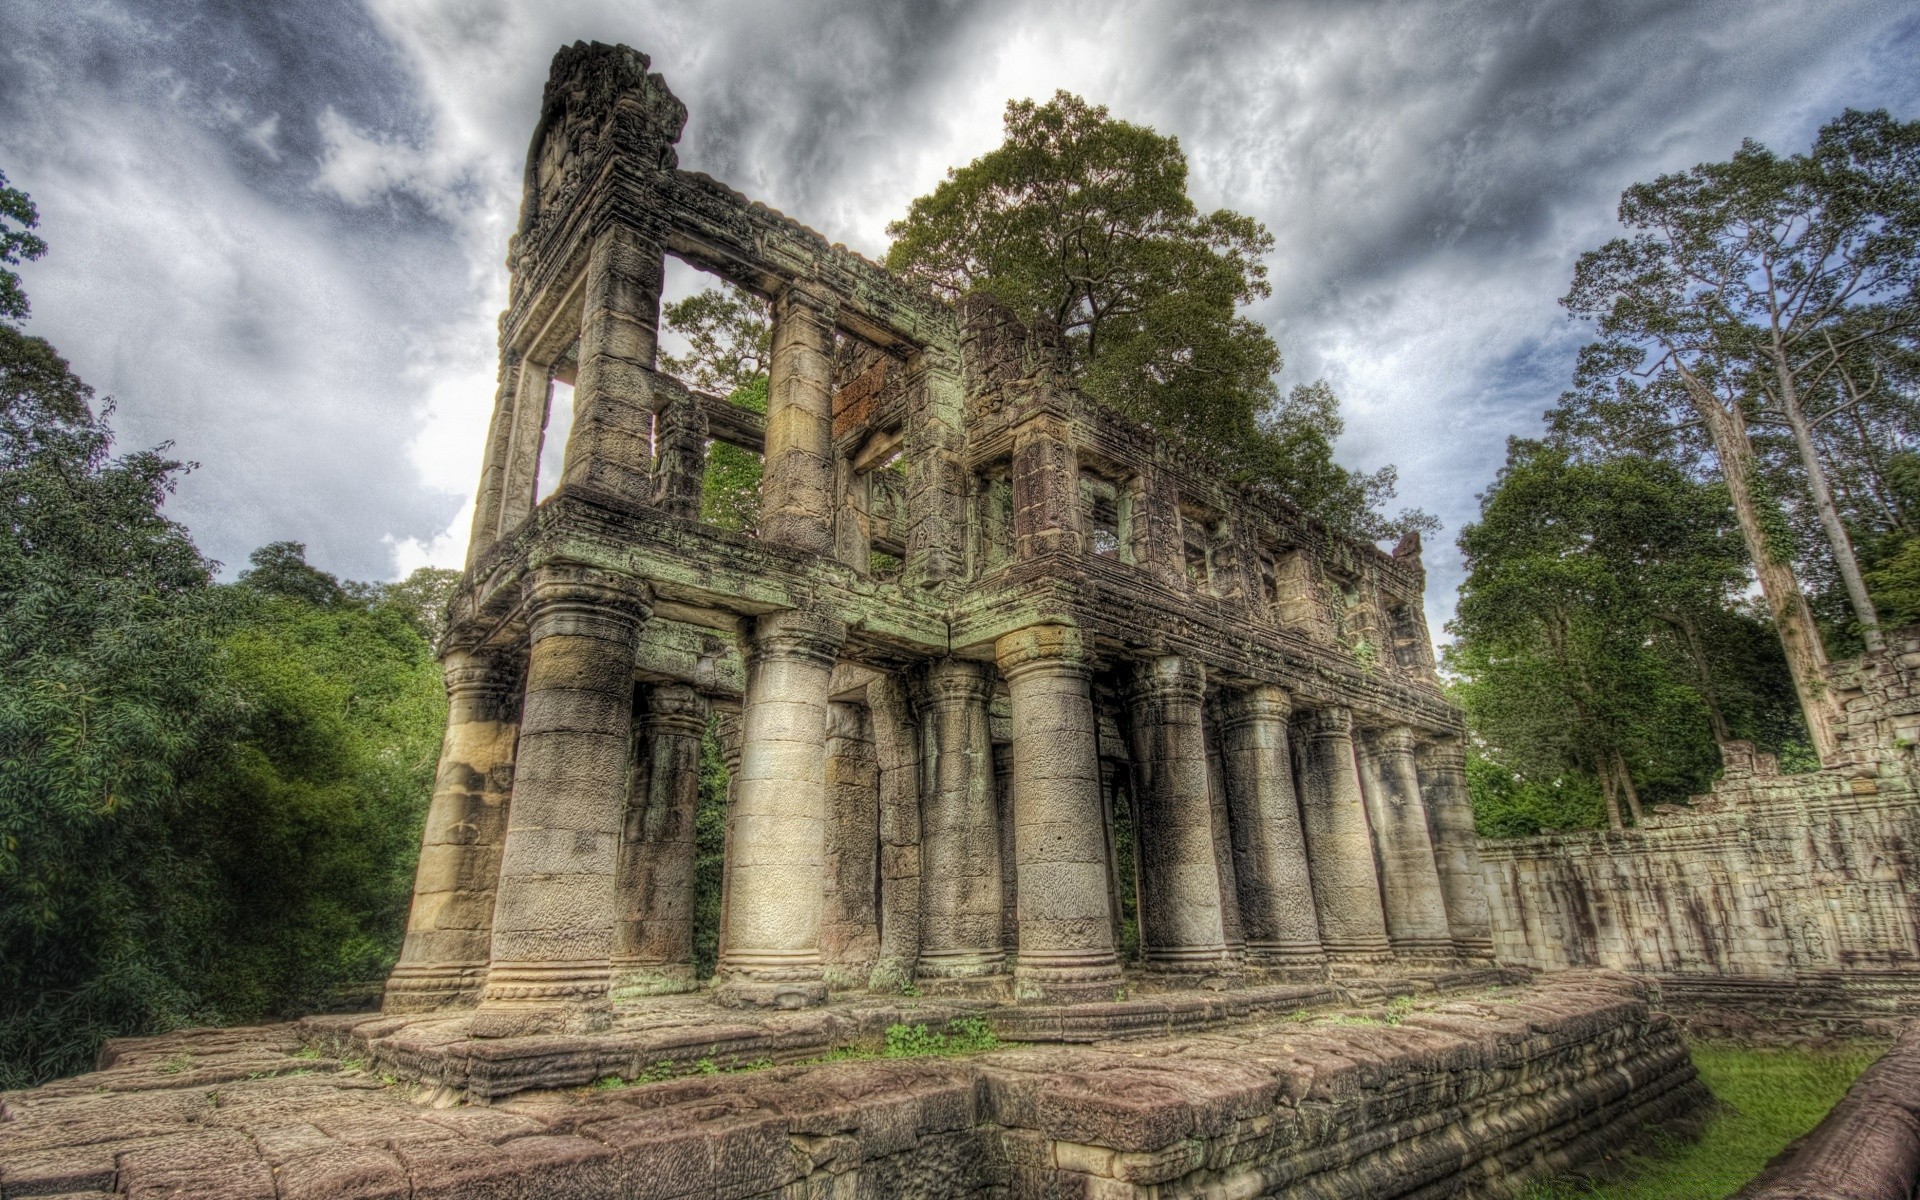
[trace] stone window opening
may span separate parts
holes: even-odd
[[[907,496],[907,471],[903,435],[898,429],[877,432],[871,435],[851,463],[855,481],[851,498],[862,506],[867,537],[866,564],[869,574],[878,579],[896,580],[902,571],[907,553],[906,536],[908,527]]]
[[[1133,562],[1133,501],[1131,488],[1126,483],[1096,471],[1082,469],[1079,479],[1079,492],[1087,551],[1094,555],[1129,563]]]
[[[575,390],[570,365],[563,379],[557,366],[549,378],[535,478],[534,504],[542,503],[557,489],[562,479],[567,445],[573,427]]]
[[[1014,507],[1010,463],[996,464],[979,474],[976,483],[976,522],[979,572],[985,573],[1006,565],[1013,557]]]
[[[1224,544],[1224,523],[1214,514],[1197,506],[1182,503],[1179,510],[1182,550],[1184,571],[1190,590],[1202,594],[1217,595],[1221,564],[1216,560]]]

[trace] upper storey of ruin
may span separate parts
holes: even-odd
[[[1335,533],[1270,490],[1228,482],[1224,471],[1079,394],[1055,344],[981,296],[953,305],[705,175],[680,169],[675,148],[687,111],[642,54],[625,47],[578,43],[556,54],[527,161],[522,214],[509,251],[511,298],[500,324],[501,384],[479,493],[467,590],[455,607],[456,643],[524,637],[520,584],[531,567],[570,561],[644,580],[672,648],[641,667],[725,692],[732,637],[747,619],[788,608],[820,611],[850,626],[843,659],[886,666],[944,654],[990,659],[994,638],[1037,624],[1077,626],[1096,666],[1168,652],[1192,657],[1229,684],[1265,683],[1354,709],[1359,719],[1457,733],[1458,715],[1438,690],[1422,608],[1424,577],[1415,540],[1390,553]],[[775,330],[767,417],[697,393],[657,369],[658,298],[667,255],[726,280],[769,303]],[[706,457],[717,442],[765,456],[760,527],[744,534],[701,524],[699,499]],[[536,506],[538,463],[555,379],[575,385],[574,418],[558,490]]]

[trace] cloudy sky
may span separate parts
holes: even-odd
[[[1507,436],[1530,433],[1565,381],[1583,332],[1557,308],[1577,253],[1608,238],[1620,189],[1657,173],[1728,156],[1745,136],[1792,151],[1847,105],[1920,115],[1920,9],[1882,0],[1209,3],[1204,0],[902,2],[628,0],[0,0],[0,169],[37,199],[50,254],[24,271],[39,332],[116,405],[122,447],[168,442],[198,465],[171,505],[230,576],[262,542],[299,539],[327,570],[371,580],[460,559],[492,390],[495,318],[505,298],[504,245],[551,52],[574,39],[626,42],[644,51],[691,110],[680,159],[874,257],[885,253],[884,226],[943,174],[997,144],[1004,101],[1069,89],[1182,140],[1198,202],[1252,213],[1274,231],[1273,297],[1256,310],[1288,357],[1282,385],[1325,376],[1343,397],[1349,427],[1337,453],[1351,467],[1399,466],[1402,500],[1439,514],[1448,529],[1430,548],[1430,612],[1438,635],[1460,575],[1451,540],[1500,465]]]

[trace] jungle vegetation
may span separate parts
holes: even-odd
[[[1812,769],[1833,746],[1834,703],[1821,674],[1828,660],[1884,644],[1884,629],[1920,622],[1920,122],[1898,123],[1883,112],[1847,111],[1823,127],[1808,152],[1783,156],[1749,140],[1732,158],[1629,187],[1618,210],[1626,234],[1580,257],[1564,306],[1599,335],[1580,355],[1570,388],[1547,414],[1543,438],[1511,441],[1505,466],[1459,541],[1468,569],[1446,659],[1477,744],[1470,770],[1482,832],[1501,835],[1624,823],[1650,805],[1704,791],[1721,766],[1716,744],[1740,737],[1781,755],[1786,769]]]

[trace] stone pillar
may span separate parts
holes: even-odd
[[[1373,733],[1364,743],[1362,784],[1381,869],[1380,884],[1390,942],[1396,954],[1406,957],[1444,957],[1451,954],[1452,946],[1445,901],[1419,789],[1414,759],[1415,739],[1412,730],[1402,725]]]
[[[1229,818],[1249,964],[1258,968],[1320,970],[1325,964],[1300,812],[1294,788],[1287,730],[1292,701],[1283,689],[1262,685],[1230,697],[1221,706],[1220,732],[1229,808]]]
[[[466,564],[470,567],[497,539],[523,365],[522,356],[516,351],[504,351],[501,358],[495,404],[485,447]]]
[[[583,307],[573,424],[566,449],[563,483],[636,504],[652,503],[654,371],[660,294],[665,265],[660,247],[629,226],[614,224],[596,234],[590,249],[583,290]]]
[[[953,352],[931,347],[920,352],[914,363],[917,392],[908,412],[907,501],[909,528],[902,580],[909,587],[932,587],[960,573],[964,553],[967,476],[962,461],[965,391],[960,365]]]
[[[656,445],[653,503],[668,515],[689,520],[698,520],[701,508],[709,427],[706,417],[695,398],[689,393],[675,389],[675,395],[661,408],[656,421]]]
[[[727,899],[727,941],[719,968],[725,981],[717,997],[727,1004],[800,1008],[826,1000],[820,948],[827,818],[825,767],[830,677],[846,628],[839,620],[811,612],[787,611],[759,617],[751,642],[743,719],[743,755],[736,793],[730,883]]]
[[[1024,560],[1052,553],[1079,554],[1081,544],[1077,457],[1072,444],[1070,426],[1060,417],[1045,415],[1030,419],[1015,432],[1011,467],[1014,511],[1014,543],[1016,557]]]
[[[833,460],[831,395],[835,306],[831,296],[803,284],[790,285],[774,301],[767,418],[759,537],[767,542],[824,555],[833,553]]]
[[[422,841],[407,932],[399,960],[387,982],[383,1010],[392,1014],[476,1004],[485,983],[501,849],[506,832],[518,727],[512,716],[514,669],[495,652],[453,648],[443,657],[450,712]]]
[[[727,941],[727,909],[731,886],[734,830],[738,780],[740,776],[744,741],[742,713],[738,708],[720,708],[715,715],[715,732],[728,777],[725,801],[720,919],[717,934],[717,952],[723,956]]]
[[[553,383],[551,364],[524,359],[518,368],[504,462],[501,467],[501,485],[494,526],[484,533],[488,546],[523,522],[533,510],[538,489],[540,457],[551,403]],[[476,512],[476,532],[480,529]]]
[[[836,701],[830,703],[825,768],[827,813],[821,949],[823,968],[830,988],[866,988],[878,957],[878,834],[879,800],[875,749],[865,704]]]
[[[888,675],[867,684],[867,696],[873,724],[880,793],[879,835],[880,871],[880,954],[868,986],[875,991],[899,991],[913,979],[920,941],[921,919],[921,849],[919,729],[909,702],[906,685],[898,675]]]
[[[635,719],[634,769],[630,778],[617,876],[618,916],[612,965],[614,998],[693,990],[697,986],[693,960],[695,825],[699,796],[701,741],[707,718],[707,702],[685,684],[662,684],[649,689],[646,712]]]
[[[1494,956],[1490,911],[1482,876],[1476,828],[1467,785],[1464,750],[1457,739],[1428,744],[1419,763],[1418,784],[1427,811],[1455,953],[1465,958],[1490,961]]]
[[[923,978],[963,978],[1003,974],[1001,863],[988,708],[992,687],[991,666],[946,658],[927,668],[922,695],[924,800],[922,805],[923,863],[922,929],[918,973]]]
[[[1227,969],[1227,959],[1201,714],[1205,680],[1197,663],[1166,655],[1139,667],[1130,689],[1133,762],[1140,826],[1134,841],[1141,861],[1139,915],[1143,957],[1149,967],[1176,972],[1213,973]]]
[[[1111,923],[1101,819],[1097,730],[1089,691],[1090,673],[1077,630],[1061,626],[1036,626],[1001,637],[996,644],[997,661],[1008,684],[1012,704],[1013,788],[1019,917],[1016,995],[1023,999],[1109,999],[1121,979]]]
[[[533,575],[527,600],[531,642],[516,769],[492,932],[491,963],[483,1002],[592,1004],[607,1000],[615,918],[615,878],[629,763],[635,658],[640,627],[650,612],[651,594],[643,582],[594,568],[562,564],[539,568]]]
[[[1228,961],[1236,969],[1246,962],[1247,947],[1238,895],[1239,886],[1232,848],[1223,761],[1216,722],[1206,716],[1204,706],[1202,727],[1206,753],[1208,787],[1216,868],[1221,901],[1223,935]]]
[[[1347,965],[1387,962],[1391,955],[1369,830],[1356,768],[1350,711],[1339,706],[1309,711],[1301,721],[1301,813],[1322,946],[1331,962]]]

